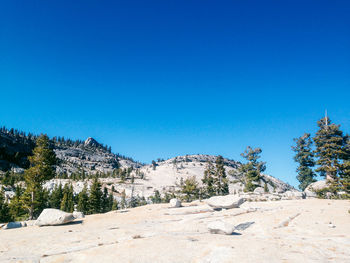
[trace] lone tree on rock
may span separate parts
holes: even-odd
[[[52,178],[56,175],[52,165],[56,164],[56,156],[54,152],[49,145],[49,139],[47,135],[41,135],[36,142],[36,146],[33,151],[33,155],[28,158],[30,163],[30,168],[27,169],[24,176],[26,184],[26,190],[23,196],[24,198],[23,200],[25,205],[29,212],[29,218],[32,219],[38,214],[42,211],[34,211],[38,208],[42,207],[43,200],[42,198],[44,191],[42,187],[43,182]]]
[[[314,154],[311,148],[312,146],[312,141],[309,133],[305,133],[304,135],[299,138],[294,139],[296,146],[292,146],[293,151],[296,152],[294,159],[299,165],[297,169],[298,174],[297,178],[300,183],[299,188],[304,191],[307,186],[312,183],[316,181],[315,178],[316,175],[311,167],[315,167]]]
[[[240,174],[244,176],[245,186],[245,191],[254,191],[254,190],[258,185],[259,187],[259,181],[261,177],[261,173],[265,171],[266,167],[266,163],[264,162],[259,162],[258,160],[262,151],[260,148],[252,149],[249,145],[243,154],[242,152],[241,156],[248,161],[246,164],[242,164],[239,168],[239,170]]]
[[[327,116],[318,121],[319,130],[317,132],[314,138],[315,146],[316,146],[315,155],[318,159],[317,162],[318,168],[315,170],[320,173],[320,175],[325,177],[328,182],[337,181],[339,173],[342,167],[342,162],[341,160],[346,153],[344,150],[344,146],[346,145],[346,139],[343,135],[343,133],[340,129],[340,125],[333,124]]]

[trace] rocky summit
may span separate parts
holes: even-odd
[[[182,263],[187,262],[218,262],[222,263],[243,262],[350,262],[350,226],[349,201],[335,200],[305,199],[307,200],[286,200],[271,202],[245,202],[238,208],[226,209],[218,211],[212,209],[203,202],[184,203],[183,207],[169,208],[169,204],[157,204],[87,216],[64,225],[39,227],[28,221],[27,227],[0,231],[0,262],[133,262],[137,263],[160,262]]]

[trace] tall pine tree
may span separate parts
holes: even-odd
[[[41,135],[36,142],[36,146],[33,151],[33,155],[28,158],[30,163],[30,168],[27,169],[24,176],[26,184],[26,190],[23,196],[23,200],[25,205],[28,210],[29,214],[29,218],[32,219],[39,214],[40,214],[45,202],[44,198],[46,194],[42,187],[43,182],[54,177],[55,173],[53,167],[54,164],[56,164],[56,157],[54,151],[50,147],[49,142],[49,138],[45,135]]]
[[[254,191],[254,190],[258,185],[259,187],[259,182],[261,178],[261,173],[266,170],[265,162],[259,162],[258,160],[262,151],[260,148],[252,149],[249,145],[243,154],[242,152],[241,156],[248,161],[246,164],[242,164],[239,168],[239,171],[242,176],[243,174],[245,185],[245,191]]]
[[[66,212],[70,212],[70,213],[74,211],[74,197],[73,188],[71,184],[67,184],[64,186],[63,193],[63,197],[61,202],[60,207],[61,210]]]
[[[89,213],[92,214],[98,213],[102,212],[102,196],[103,194],[101,190],[101,185],[97,177],[94,177],[92,185],[90,189],[89,204]]]
[[[315,155],[318,159],[316,163],[319,167],[315,170],[320,173],[321,176],[325,177],[328,182],[332,182],[337,184],[339,173],[342,167],[342,159],[344,155],[344,148],[346,141],[342,131],[340,129],[340,125],[333,124],[327,116],[318,121],[318,125],[319,129],[316,134],[314,138],[315,146],[316,146]]]
[[[206,170],[204,172],[204,176],[202,180],[203,186],[203,197],[210,197],[216,195],[216,189],[214,184],[215,182],[214,175],[215,177],[215,170],[213,165],[212,162],[208,161],[207,164]]]
[[[88,207],[89,202],[89,198],[87,188],[85,184],[83,190],[79,193],[78,198],[77,210],[84,213],[84,214],[88,214],[89,212],[89,205]]]
[[[5,199],[4,194],[4,192],[1,188],[0,195],[0,223],[3,223],[8,222],[12,220],[12,218],[10,214],[10,210],[8,205]]]
[[[216,162],[215,183],[216,193],[219,195],[225,195],[229,194],[228,180],[226,174],[226,172],[224,166],[224,161],[223,157],[219,155],[216,160]]]
[[[315,165],[314,156],[312,149],[312,141],[309,133],[305,133],[304,135],[299,138],[294,139],[296,146],[291,147],[295,153],[294,159],[299,165],[297,168],[298,175],[297,178],[300,183],[299,188],[304,191],[307,186],[312,183],[316,181],[315,178],[316,175],[312,169]]]

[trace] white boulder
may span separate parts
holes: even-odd
[[[40,226],[46,226],[59,225],[71,222],[75,219],[72,213],[67,213],[63,211],[56,209],[48,208],[50,209],[44,209],[38,218],[35,223],[35,225]]]
[[[216,221],[209,223],[207,227],[208,227],[210,233],[215,234],[220,234],[231,235],[234,231],[235,227],[232,225],[222,221]]]
[[[245,202],[245,198],[234,195],[227,195],[225,196],[215,196],[210,198],[206,200],[206,203],[210,206],[217,209],[225,209],[238,208],[241,204]]]
[[[168,207],[172,208],[176,208],[181,207],[181,201],[176,198],[174,198],[170,200],[169,204],[170,206]]]

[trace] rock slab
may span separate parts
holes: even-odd
[[[225,209],[238,208],[241,204],[245,202],[245,199],[241,197],[233,195],[228,195],[224,196],[215,196],[210,198],[206,200],[206,203],[210,206],[217,209]]]
[[[57,209],[53,209],[49,208],[51,209],[44,209],[38,218],[35,223],[35,225],[40,226],[50,226],[59,225],[71,222],[75,219],[72,213],[67,213],[63,211]]]

